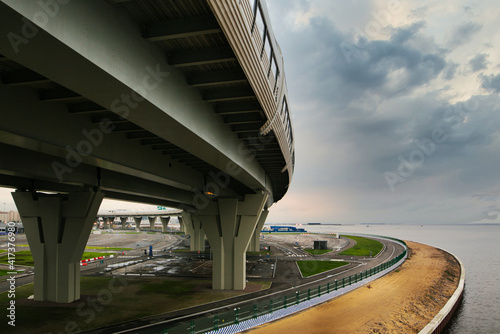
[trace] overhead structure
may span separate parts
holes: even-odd
[[[0,126],[0,185],[14,188],[40,199],[49,193],[59,198],[73,197],[84,191],[97,191],[107,198],[178,208],[191,214],[198,227],[195,248],[200,248],[206,232],[210,243],[222,242],[209,232],[204,224],[216,224],[228,201],[243,203],[253,196],[266,199],[256,213],[233,216],[251,225],[239,226],[241,233],[255,233],[254,219],[284,196],[292,179],[295,158],[294,143],[282,54],[274,36],[265,2],[257,0],[148,0],[57,1],[0,0],[0,80],[1,121]],[[18,210],[23,218],[58,217],[58,212],[39,217],[24,206]],[[240,283],[221,283],[214,278],[214,288],[242,288]],[[52,300],[48,295],[35,292],[35,300]],[[240,269],[242,258],[234,253],[234,265]],[[219,212],[207,209],[218,206]],[[30,245],[36,241],[29,237]]]

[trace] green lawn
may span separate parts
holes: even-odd
[[[356,245],[338,254],[340,255],[353,256],[376,256],[383,248],[383,244],[376,240],[355,236],[345,236],[355,241],[356,241]]]
[[[5,276],[10,272],[20,273],[23,271],[15,271],[0,269],[0,276]]]
[[[110,247],[92,246],[88,246],[84,249],[89,250],[104,250],[115,251],[128,250],[132,250],[135,248],[131,248],[121,247],[123,248],[117,247]]]
[[[338,268],[349,264],[348,262],[340,261],[297,261],[298,266],[301,272],[303,277],[307,277],[324,272],[330,270]]]
[[[20,251],[13,253],[15,254],[15,258],[10,258],[15,260],[14,265],[33,266],[34,266],[33,257],[32,259],[31,251]],[[94,258],[94,257],[114,255],[115,253],[90,252],[89,252],[84,252],[82,259]],[[0,258],[0,263],[5,264],[9,264],[8,262],[8,258],[4,256]]]
[[[305,249],[303,250],[313,255],[319,255],[327,253],[333,251],[330,249],[323,250],[315,249]]]

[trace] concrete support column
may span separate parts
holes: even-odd
[[[240,290],[246,288],[246,251],[267,199],[267,194],[253,194],[246,195],[244,201],[240,202],[236,199],[228,198],[221,198],[214,202],[210,203],[205,209],[201,210],[200,215],[201,220],[213,252],[213,262],[212,285],[213,289]]]
[[[261,231],[266,220],[269,212],[266,208],[261,214],[258,221],[257,225],[253,233],[250,243],[248,251],[253,251],[257,252],[260,251],[260,237]]]
[[[183,211],[182,216],[182,220],[184,228],[186,234],[190,235],[190,251],[205,251],[205,234],[200,217],[191,215],[191,213]]]
[[[205,232],[203,228],[201,220],[199,216],[194,216],[194,214],[191,218],[192,223],[192,227],[191,242],[190,249],[193,251],[204,251],[205,249]]]
[[[118,218],[121,222],[121,218],[117,216],[116,217],[115,216],[111,222],[112,226],[114,225],[118,225],[116,223]],[[122,228],[123,230],[123,225]]]
[[[168,231],[168,225],[170,218],[171,217],[160,217],[162,225],[162,232],[165,233]]]
[[[140,231],[140,226],[142,219],[142,217],[134,217],[134,220],[136,224],[136,230]]]
[[[35,264],[34,287],[34,299],[41,301],[50,301],[62,303],[70,303],[80,298],[80,261],[91,230],[94,219],[104,196],[100,191],[92,191],[76,192],[68,194],[49,194],[15,191],[12,195],[23,221],[25,231]]]
[[[128,227],[127,219],[128,221],[128,217],[120,217],[120,218],[122,225],[122,229],[126,229],[127,225]]]
[[[155,229],[155,225],[156,217],[148,217],[150,225],[150,229],[153,230]]]
[[[182,216],[178,216],[178,219],[180,227],[180,232],[186,233],[186,229],[184,221]]]
[[[108,229],[110,228],[109,225],[110,227],[109,223],[109,219],[110,218],[106,217],[101,218],[103,219],[103,223],[102,228],[104,229]]]

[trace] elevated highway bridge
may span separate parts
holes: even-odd
[[[0,185],[16,189],[13,196],[23,221],[35,262],[35,299],[67,303],[79,298],[79,261],[103,197],[173,207],[182,210],[183,224],[191,226],[192,248],[199,247],[206,234],[214,253],[213,289],[243,289],[245,285],[245,249],[258,247],[258,234],[271,206],[285,195],[293,175],[295,155],[282,53],[275,39],[265,3],[259,0],[40,0],[0,0],[0,153]]]

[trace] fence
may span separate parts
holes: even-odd
[[[282,297],[273,299],[263,302],[255,302],[250,305],[245,305],[223,312],[219,312],[215,314],[187,322],[179,323],[174,326],[165,328],[157,333],[170,334],[190,334],[211,332],[216,333],[235,333],[282,317],[302,310],[330,299],[347,292],[372,280],[382,276],[391,271],[393,266],[398,266],[406,258],[407,252],[407,248],[404,241],[388,238],[404,246],[404,250],[401,254],[389,261],[381,264],[378,266],[335,281],[304,290],[298,290]]]

